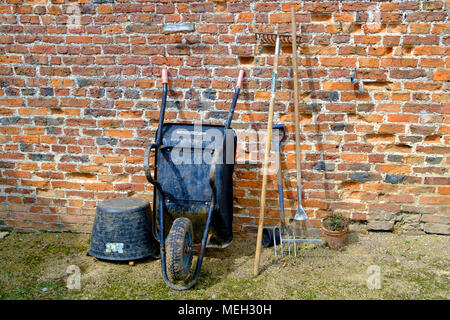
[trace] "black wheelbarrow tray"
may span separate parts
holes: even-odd
[[[233,199],[233,182],[232,178],[236,148],[236,135],[230,127],[243,78],[244,70],[240,71],[232,103],[225,126],[219,125],[205,125],[170,123],[164,123],[164,115],[166,106],[168,82],[167,69],[162,69],[163,92],[161,110],[155,143],[148,146],[145,151],[144,168],[147,179],[154,187],[154,201],[152,218],[153,236],[159,241],[162,276],[169,287],[176,290],[185,290],[193,287],[198,279],[206,247],[217,247],[224,248],[232,242]],[[153,176],[151,172],[149,159],[152,148],[154,151],[155,161]],[[198,257],[195,269],[191,271],[194,252]],[[195,250],[194,247],[200,246],[200,251]]]

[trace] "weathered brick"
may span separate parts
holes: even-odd
[[[441,224],[429,223],[425,223],[423,229],[426,233],[430,233],[439,234],[449,235],[450,233],[450,224]]]
[[[450,79],[450,70],[438,70],[433,73],[433,80],[440,81],[449,81]]]
[[[389,231],[393,229],[394,225],[394,221],[370,221],[368,225],[368,230],[376,230]]]

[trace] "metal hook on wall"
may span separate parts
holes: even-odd
[[[356,79],[356,71],[352,71],[350,74],[350,80],[352,85],[359,82],[360,80],[361,79]]]

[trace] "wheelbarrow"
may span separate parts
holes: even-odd
[[[152,217],[152,234],[159,243],[162,276],[166,284],[174,290],[185,290],[193,287],[198,279],[206,247],[225,248],[232,242],[233,198],[233,174],[236,149],[236,134],[230,127],[243,78],[244,70],[240,70],[233,99],[225,125],[202,125],[179,123],[164,123],[168,84],[167,69],[162,69],[163,94],[159,122],[154,144],[147,146],[145,150],[144,167],[146,178],[154,187],[154,203]],[[155,161],[153,176],[150,167],[150,152],[154,150]],[[191,270],[194,254],[198,254],[195,270]]]

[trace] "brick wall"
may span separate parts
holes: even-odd
[[[153,141],[158,119],[161,93],[161,67],[168,66],[170,82],[169,102],[166,117],[167,121],[189,121],[201,119],[206,123],[222,123],[231,101],[236,77],[240,68],[246,69],[246,78],[232,125],[239,134],[263,133],[267,117],[273,46],[260,46],[253,32],[290,32],[290,5],[295,6],[303,43],[300,47],[299,72],[302,102],[301,113],[304,207],[314,223],[333,212],[340,212],[373,230],[401,229],[450,234],[450,166],[449,43],[448,1],[304,1],[300,2],[254,1],[214,1],[86,0],[75,2],[35,0],[0,0],[0,228],[90,231],[97,203],[106,198],[125,195],[151,197],[152,190],[142,171],[144,147]],[[283,46],[280,61],[275,121],[287,124],[288,136],[282,148],[286,213],[293,216],[296,206],[293,100],[290,46]],[[235,230],[255,231],[259,210],[261,162],[248,155],[252,142],[240,141],[235,176]],[[275,180],[269,179],[267,223],[277,223],[278,204]],[[163,24],[193,21],[196,32],[163,34]],[[350,74],[356,72],[356,83],[351,85]]]

